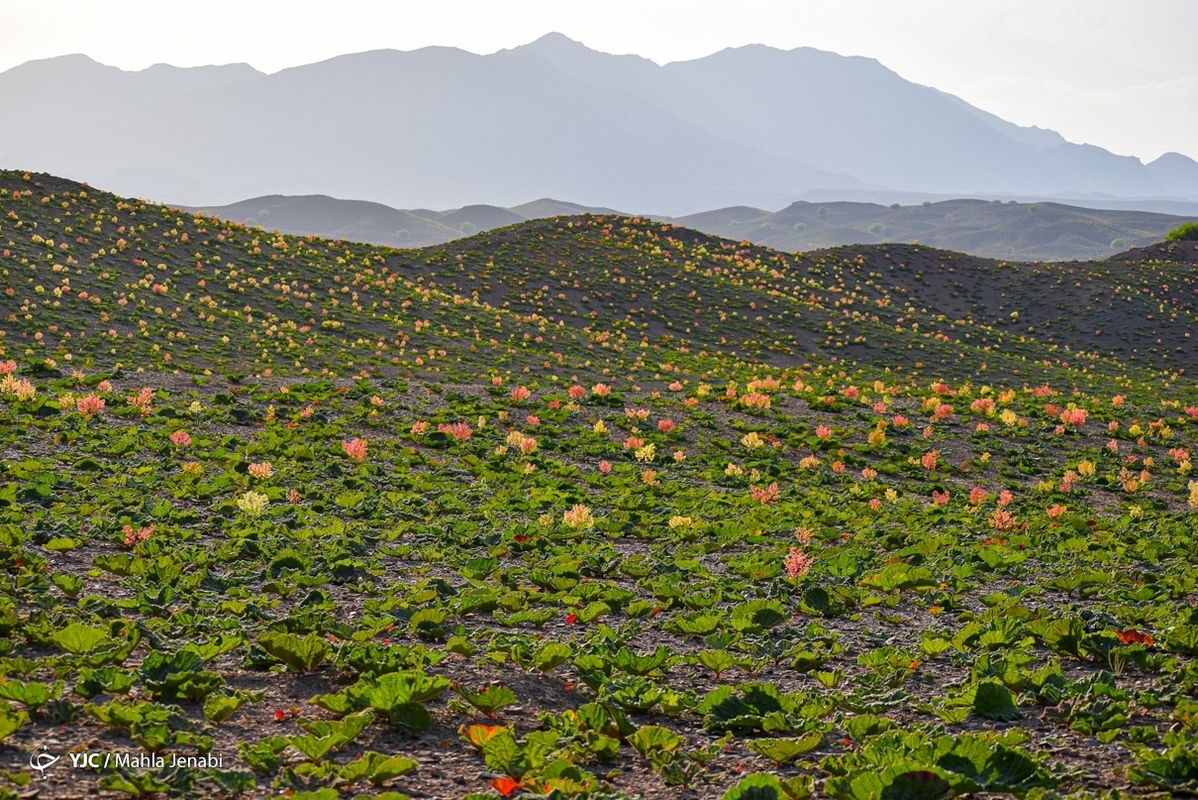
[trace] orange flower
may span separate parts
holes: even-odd
[[[356,438],[342,442],[342,448],[348,457],[354,462],[361,463],[365,461],[367,457],[367,452],[368,442],[359,438]]]

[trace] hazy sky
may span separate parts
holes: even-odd
[[[726,47],[759,42],[784,49],[806,46],[877,59],[907,79],[947,91],[1018,124],[1053,128],[1073,142],[1090,143],[1147,161],[1171,149],[1198,159],[1198,52],[1192,37],[1198,30],[1198,0],[1189,0],[795,0],[606,0],[602,4],[551,0],[340,0],[331,3],[312,0],[0,0],[0,71],[32,59],[82,52],[105,64],[136,70],[161,61],[180,66],[244,62],[269,72],[346,53],[383,48],[408,50],[430,45],[450,45],[481,54],[512,47],[556,30],[603,52],[640,54],[660,63],[700,57]]]

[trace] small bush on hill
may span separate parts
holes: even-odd
[[[1165,240],[1170,242],[1185,241],[1198,241],[1198,222],[1185,222],[1180,226],[1172,230],[1165,235]]]

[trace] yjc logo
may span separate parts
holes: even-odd
[[[36,752],[30,755],[29,766],[34,770],[40,772],[44,781],[46,776],[44,771],[61,759],[61,756],[50,754],[43,745],[40,752]]]

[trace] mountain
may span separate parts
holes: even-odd
[[[799,201],[776,213],[749,206],[734,206],[673,218],[654,218],[736,240],[744,240],[790,252],[860,243],[913,242],[994,258],[1041,261],[1104,258],[1122,250],[1148,245],[1189,218],[1183,216],[1137,211],[1087,209],[1053,202],[1019,203],[967,199],[888,206],[872,203]],[[331,199],[326,196],[275,196],[250,199],[229,205],[197,208],[215,216],[286,233],[412,248],[440,244],[475,233],[538,218],[585,214],[619,214],[611,209],[590,207],[546,198],[509,208],[477,204],[447,211],[420,209],[399,210],[375,203]]]
[[[1192,195],[1194,186],[1198,186],[1198,163],[1182,154],[1171,152],[1163,155],[1146,165],[1146,169],[1151,176],[1163,185],[1170,194],[1182,196]]]
[[[536,197],[568,197],[581,204],[677,216],[735,204],[777,209],[811,193],[899,191],[992,196],[1001,195],[1198,200],[1198,163],[1174,153],[1148,165],[1095,147],[1068,143],[1052,131],[1015,126],[945,93],[907,81],[874,60],[802,48],[784,51],[757,45],[725,50],[700,59],[661,66],[640,57],[602,54],[555,33],[527,45],[485,56],[442,47],[348,55],[267,75],[243,65],[181,69],[161,65],[128,73],[76,55],[28,63],[0,74],[0,101],[11,119],[34,122],[0,128],[0,166],[51,171],[137,195],[188,205],[220,205],[259,195],[322,195],[352,197],[396,207],[453,208],[475,203],[510,208]]]

